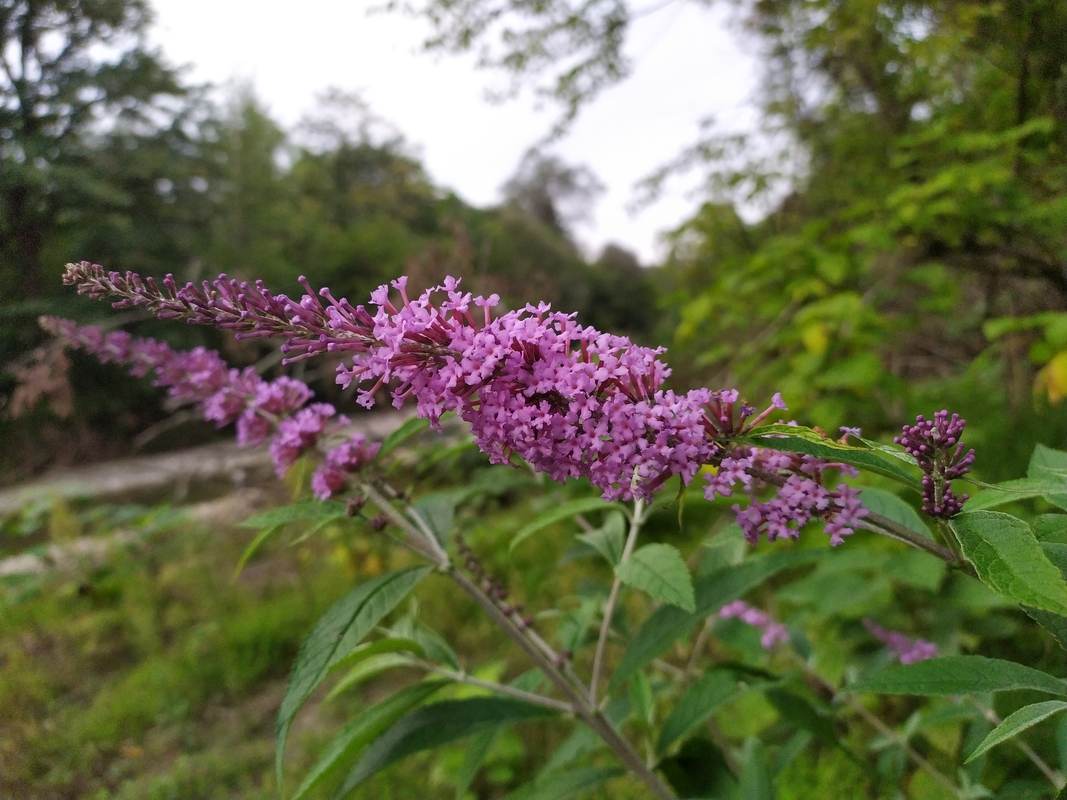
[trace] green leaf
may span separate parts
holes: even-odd
[[[603,556],[613,567],[619,564],[624,547],[626,534],[626,520],[620,512],[614,511],[607,515],[603,525],[595,530],[580,534],[575,538],[591,547]]]
[[[880,515],[928,538],[933,538],[928,528],[916,510],[904,500],[889,492],[874,488],[864,488],[860,491],[860,500],[864,506],[872,512]]]
[[[237,564],[234,574],[233,579],[236,580],[249,560],[271,536],[278,532],[284,526],[278,525],[273,525],[265,527],[259,531],[252,541],[243,552]]]
[[[533,782],[507,795],[505,800],[566,800],[585,790],[601,784],[624,773],[622,769],[615,767],[588,767],[567,772],[555,773],[537,779]]]
[[[887,694],[936,695],[952,695],[1030,689],[1056,695],[1067,696],[1067,682],[1032,668],[1012,662],[972,655],[937,658],[891,667],[847,686],[845,690],[854,692],[865,691]]]
[[[398,637],[390,637],[359,645],[346,655],[335,663],[332,669],[337,670],[352,666],[372,656],[387,653],[412,653],[417,656],[425,655],[424,651],[420,644],[412,638]]]
[[[695,611],[695,600],[691,576],[679,551],[669,544],[648,544],[633,552],[628,560],[618,566],[615,571],[617,577],[624,583],[647,593],[654,598],[689,612]]]
[[[392,633],[401,638],[414,640],[422,650],[425,657],[440,664],[444,664],[456,670],[460,669],[459,661],[454,651],[442,637],[426,625],[409,617],[400,620],[393,629]]]
[[[746,758],[741,772],[738,778],[738,784],[733,796],[739,800],[767,800],[774,797],[774,791],[768,754],[765,746],[760,739],[753,737],[746,741],[745,746]]]
[[[446,744],[481,732],[524,721],[555,716],[556,711],[510,698],[486,697],[476,697],[467,699],[445,701],[415,710],[396,722],[368,747],[359,761],[348,775],[337,793],[342,798],[370,777],[391,764],[411,754]]]
[[[446,546],[450,539],[453,531],[454,523],[455,500],[447,494],[429,494],[421,497],[414,503],[412,507],[426,524],[442,546]]]
[[[760,427],[751,435],[734,439],[737,443],[787,452],[800,453],[850,465],[891,478],[914,489],[921,489],[921,484],[908,471],[870,449],[843,445],[831,439],[820,437],[818,433],[809,429],[800,429],[783,425]]]
[[[1027,606],[1022,606],[1025,613],[1041,625],[1057,642],[1063,649],[1067,651],[1067,616],[1061,615]],[[1048,558],[1060,571],[1067,581],[1067,544],[1041,540],[1040,545]],[[1043,515],[1047,517],[1055,517],[1061,520],[1067,519],[1064,515]]]
[[[617,689],[635,672],[642,668],[664,652],[676,641],[724,605],[764,582],[782,569],[812,563],[824,557],[822,549],[782,552],[750,560],[706,575],[694,582],[695,613],[689,613],[675,606],[663,606],[651,615],[632,637],[610,681],[611,690]]]
[[[557,749],[542,769],[538,777],[544,777],[553,772],[557,772],[587,753],[593,752],[605,746],[604,742],[598,735],[585,725],[576,726],[571,734]]]
[[[290,548],[302,543],[329,525],[349,518],[347,514],[325,517],[317,521],[289,543]]]
[[[1054,542],[1040,541],[1040,547],[1048,559],[1056,568],[1060,570],[1061,574],[1067,581],[1067,544]]]
[[[1024,612],[1034,620],[1050,634],[1064,650],[1067,650],[1067,616],[1058,615],[1050,612],[1023,606]]]
[[[412,567],[381,575],[355,588],[331,606],[302,643],[282,701],[276,726],[276,767],[277,785],[281,787],[282,763],[288,730],[297,711],[333,667],[369,634],[383,617],[431,571],[431,567]]]
[[[1063,481],[1067,481],[1067,452],[1053,449],[1039,443],[1033,452],[1028,465],[1027,476],[1033,478],[1057,478]],[[1067,492],[1067,486],[1062,490]]]
[[[782,688],[772,688],[766,691],[766,697],[776,709],[783,720],[794,725],[799,729],[808,731],[826,743],[836,745],[840,744],[831,716],[821,711],[808,699],[792,691]]]
[[[969,762],[983,754],[993,747],[1012,738],[1025,730],[1058,713],[1067,709],[1067,702],[1061,701],[1045,701],[1026,706],[1011,714],[1000,723],[967,758],[965,764]]]
[[[683,695],[662,727],[656,746],[657,753],[662,756],[677,741],[701,724],[719,708],[737,696],[739,692],[735,677],[728,672],[721,670],[713,670],[706,673],[692,686]]]
[[[337,697],[348,690],[381,673],[398,667],[410,667],[416,665],[411,657],[400,653],[391,652],[371,655],[361,660],[349,669],[347,673],[337,682],[323,699],[323,703],[331,702]]]
[[[308,520],[316,520],[328,517],[346,516],[345,504],[335,501],[326,501],[309,499],[256,514],[240,523],[240,527],[257,528],[272,526],[279,526],[294,522]]]
[[[430,427],[430,420],[421,418],[414,418],[406,421],[385,438],[378,452],[378,457],[383,456],[397,447],[405,441]]]
[[[533,534],[546,527],[579,514],[596,511],[617,510],[622,510],[621,503],[607,502],[599,498],[588,497],[570,501],[554,507],[541,514],[518,531],[512,540],[510,546],[510,550],[514,551],[520,543]]]
[[[475,735],[465,749],[463,761],[456,776],[456,800],[462,800],[475,776],[487,757],[500,732],[498,728]]]
[[[1017,603],[1063,615],[1067,613],[1067,584],[1057,568],[1049,560],[1027,524],[1017,517],[993,511],[975,511],[956,515],[950,522],[965,556],[974,566],[981,580],[1000,595]]]
[[[1025,478],[1006,481],[977,493],[965,502],[967,511],[985,510],[1023,500],[1039,497],[1047,497],[1065,493],[1063,481],[1055,481],[1045,476],[1034,478]]]
[[[378,736],[404,714],[427,699],[434,693],[450,683],[442,680],[424,682],[405,688],[383,701],[361,712],[332,739],[290,800],[299,800],[353,756],[356,751]]]
[[[1067,544],[1067,515],[1061,514],[1044,514],[1037,517],[1032,524],[1035,535],[1040,541]]]

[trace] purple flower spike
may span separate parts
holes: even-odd
[[[510,463],[514,454],[556,481],[585,477],[609,500],[649,499],[672,476],[688,485],[704,464],[720,468],[706,494],[730,495],[738,482],[748,490],[754,504],[737,515],[750,541],[792,537],[813,517],[826,522],[832,543],[839,544],[866,512],[842,484],[834,491],[821,486],[823,470],[844,466],[732,443],[787,407],[778,393],[762,412],[744,402],[737,390],[696,389],[681,395],[661,387],[671,371],[658,357],[662,352],[578,324],[574,316],[553,311],[545,302],[493,317],[499,297],[471,297],[453,277],[415,297],[403,277],[371,293],[372,310],[334,298],[327,288],[316,292],[301,278],[306,293],[298,300],[270,293],[262,283],[240,283],[223,275],[213,281],[179,287],[170,275],[160,285],[131,273],[110,272],[84,261],[68,267],[63,281],[94,298],[114,298],[115,305],[145,307],[162,317],[214,324],[243,336],[279,336],[288,362],[330,351],[347,355],[338,369],[338,384],[358,386],[356,402],[370,408],[381,390],[389,390],[395,407],[414,401],[418,415],[436,426],[442,414],[452,410],[469,424],[477,446],[495,463]],[[239,412],[239,437],[249,443],[262,440],[282,416],[263,398]],[[280,469],[320,431],[292,431],[295,421],[279,430],[273,449]],[[212,412],[219,421],[232,419],[240,404],[227,394]],[[768,502],[757,502],[755,491],[774,486],[780,494]],[[216,391],[222,391],[228,380],[221,374]],[[290,414],[293,402],[279,401]],[[323,472],[321,487],[330,484]]]
[[[920,639],[913,640],[901,633],[884,629],[868,618],[863,620],[864,627],[876,638],[883,642],[894,656],[903,664],[908,664],[923,660],[934,658],[938,655],[936,645],[928,641]]]
[[[964,446],[960,440],[966,421],[953,413],[950,419],[947,409],[936,413],[933,420],[927,420],[920,414],[916,419],[916,424],[912,426],[905,425],[901,434],[893,440],[903,446],[907,452],[915,458],[923,472],[923,511],[932,516],[947,519],[960,511],[968,495],[957,496],[951,489],[951,480],[967,474],[975,458],[975,452],[972,448],[964,453]]]

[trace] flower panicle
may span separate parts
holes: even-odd
[[[572,314],[557,313],[544,303],[494,315],[499,296],[474,297],[450,277],[416,297],[402,277],[372,292],[370,309],[333,298],[328,289],[316,292],[302,279],[306,294],[298,301],[270,293],[262,283],[240,283],[227,277],[179,288],[169,275],[162,288],[129,272],[122,275],[85,262],[69,266],[65,280],[93,297],[117,297],[119,304],[144,306],[162,315],[212,323],[246,336],[281,336],[288,361],[341,350],[348,358],[338,367],[337,382],[344,387],[357,386],[357,404],[372,408],[380,390],[389,385],[394,407],[414,401],[419,415],[438,427],[441,415],[452,410],[469,424],[476,443],[494,463],[509,463],[516,455],[557,481],[585,477],[609,500],[648,499],[668,479],[677,475],[687,485],[704,464],[726,464],[730,439],[745,435],[786,406],[779,395],[760,413],[739,399],[738,391],[697,389],[681,394],[661,388],[671,371],[659,357],[664,349],[638,346],[624,338],[581,325]],[[784,477],[773,484],[797,500],[807,492],[813,499],[778,506],[825,519],[834,544],[838,543],[863,512],[852,491],[843,488],[825,495]],[[772,538],[786,531],[765,514],[755,526]],[[762,469],[767,465],[735,459],[737,470]],[[803,462],[815,470],[822,461]]]
[[[241,446],[256,446],[270,438],[270,452],[279,478],[304,453],[334,437],[347,418],[338,415],[332,405],[323,403],[307,405],[313,394],[306,384],[285,375],[267,382],[250,368],[242,370],[229,367],[217,352],[200,347],[187,351],[175,351],[166,344],[152,339],[134,337],[123,331],[104,333],[98,326],[81,326],[69,320],[45,316],[41,321],[42,327],[68,344],[97,357],[103,362],[126,365],[134,376],[155,375],[155,384],[166,389],[169,396],[195,405],[205,418],[220,427],[236,422],[237,440]],[[379,445],[368,443],[358,432],[330,450],[312,478],[312,487],[317,498],[326,499],[343,487],[349,475],[368,463],[376,455]]]

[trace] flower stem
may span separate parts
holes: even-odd
[[[602,711],[593,707],[571,683],[553,660],[547,657],[481,589],[464,575],[450,565],[446,572],[490,616],[545,674],[555,686],[570,702],[576,715],[598,735],[616,755],[649,789],[658,800],[678,800],[669,786],[646,764],[627,739],[622,736]]]
[[[621,587],[621,580],[616,576],[614,580],[605,606],[603,619],[599,633],[592,669],[589,691],[589,702],[595,708],[598,704],[598,686],[606,644],[616,603]],[[639,499],[634,502],[634,510],[627,539],[620,560],[620,566],[628,560],[635,546],[643,519],[644,503]]]

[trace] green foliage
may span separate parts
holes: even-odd
[[[960,514],[953,518],[951,525],[965,556],[975,567],[984,583],[1002,595],[1018,603],[1067,616],[1067,584],[1057,568],[1049,561],[1029,526],[1023,521],[1010,515],[991,511],[976,511]]]
[[[893,694],[942,695],[972,694],[1027,689],[1067,697],[1067,682],[1022,664],[977,656],[952,656],[922,661],[890,668],[849,685],[849,691],[869,691]]]
[[[413,711],[401,718],[374,741],[347,775],[337,793],[341,796],[346,795],[374,774],[392,763],[408,755],[488,730],[525,721],[553,716],[553,711],[512,699],[476,697],[463,700],[443,701]]]
[[[623,583],[643,591],[658,600],[691,613],[695,612],[695,603],[692,581],[684,560],[676,548],[665,544],[650,544],[637,549],[628,559],[617,566],[615,571],[617,576]]]
[[[1067,702],[1061,701],[1047,701],[1029,705],[1015,712],[1001,722],[965,760],[968,764],[996,745],[1008,740],[1025,730],[1062,711],[1067,710]]]
[[[448,683],[444,681],[426,681],[406,688],[359,714],[335,736],[323,751],[322,755],[308,773],[289,800],[299,800],[318,784],[345,766],[358,750],[374,740],[411,709],[426,700]]]
[[[388,573],[358,586],[334,604],[327,612],[304,641],[291,675],[278,715],[276,769],[279,786],[281,783],[282,763],[287,735],[296,712],[331,670],[363,640],[388,612],[392,610],[430,570],[424,566]]]

